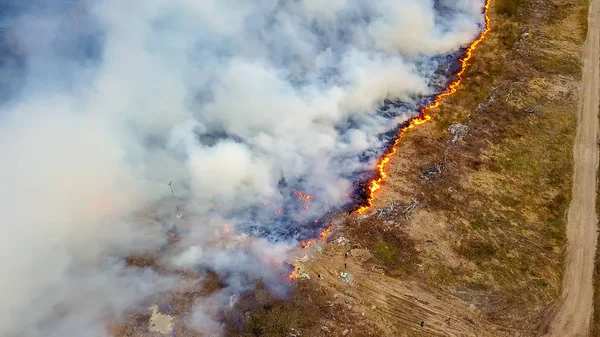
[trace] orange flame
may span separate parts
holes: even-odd
[[[386,165],[397,150],[396,148],[401,138],[407,130],[426,123],[433,118],[427,113],[440,105],[442,99],[456,93],[462,81],[463,76],[469,61],[472,57],[473,52],[484,39],[491,29],[490,26],[489,7],[492,0],[486,0],[484,7],[483,13],[485,17],[485,28],[480,34],[477,39],[472,42],[467,49],[464,57],[460,60],[461,64],[461,69],[456,75],[456,80],[450,83],[446,91],[437,95],[432,103],[422,109],[418,117],[412,119],[408,125],[400,131],[390,151],[383,156],[377,166],[379,177],[371,181],[369,185],[369,196],[365,205],[357,209],[354,213],[362,214],[369,209],[372,205],[375,193],[381,188],[381,184],[388,176],[384,169]],[[333,224],[321,232],[321,240],[323,240],[329,235],[333,228]],[[294,265],[293,270],[287,277],[291,280],[296,280],[300,277]],[[307,248],[315,243],[317,239],[312,239],[300,243],[303,248]],[[297,190],[294,194],[300,198],[305,195]],[[310,196],[305,199],[310,201]],[[346,194],[347,198],[350,195]]]
[[[321,230],[320,237],[323,242],[326,239],[333,229],[334,225],[332,223],[330,226],[322,231]]]
[[[333,229],[335,224],[331,224],[328,228],[325,229],[320,232],[320,240],[324,242],[325,240],[329,235]],[[317,239],[310,239],[310,240],[302,242],[300,244],[302,248],[306,248],[316,243]],[[293,271],[287,277],[291,280],[295,280],[299,278],[299,274],[298,274],[295,266],[293,266]]]
[[[309,201],[311,198],[311,196],[303,193],[299,191],[294,191],[294,195],[296,195],[299,199],[303,199]]]
[[[309,239],[311,240],[301,242],[300,244],[302,248],[306,248],[314,244],[317,241],[314,239]]]
[[[299,277],[299,275],[297,271],[295,266],[293,266],[293,270],[292,271],[288,276],[289,279],[292,280],[297,280]]]
[[[389,162],[397,150],[396,148],[401,138],[408,129],[412,129],[431,120],[432,116],[427,113],[438,107],[443,99],[452,95],[457,92],[460,85],[469,62],[473,56],[473,52],[484,39],[491,29],[490,24],[489,11],[489,7],[492,0],[486,0],[483,11],[485,18],[485,28],[480,34],[477,39],[472,42],[467,49],[464,57],[460,59],[461,65],[461,69],[456,75],[456,80],[449,84],[448,88],[437,96],[431,104],[422,109],[418,117],[410,121],[410,124],[401,130],[389,152],[385,154],[377,165],[378,174],[378,178],[371,180],[369,187],[369,195],[366,201],[366,204],[357,209],[354,213],[361,214],[366,212],[372,205],[376,191],[380,190],[382,182],[389,176],[385,171],[385,167]]]

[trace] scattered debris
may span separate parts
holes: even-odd
[[[491,105],[495,103],[499,95],[500,90],[500,86],[493,86],[490,91],[490,94],[486,100],[482,102],[477,105],[475,110],[476,112],[480,112],[484,110],[489,108]]]
[[[442,165],[438,163],[437,163],[428,167],[422,174],[422,179],[426,181],[432,181],[434,180],[441,175],[442,171]]]
[[[378,219],[382,219],[385,220],[397,218],[400,212],[399,209],[398,209],[402,202],[395,200],[389,204],[385,207],[374,210],[372,213],[376,215]]]
[[[352,275],[348,272],[341,272],[340,275],[340,277],[344,282],[349,283],[352,281]]]
[[[452,142],[456,142],[462,140],[468,133],[469,129],[467,125],[456,123],[457,124],[452,124],[448,129],[448,130],[453,136]]]
[[[342,332],[342,336],[347,336],[348,335],[350,331],[347,329],[346,329]]]
[[[341,236],[336,239],[336,243],[341,246],[345,246],[349,244],[349,240],[346,238],[342,236]]]
[[[404,216],[405,220],[409,221],[412,213],[416,208],[419,204],[418,200],[413,198],[410,204],[406,204],[401,202],[397,200],[393,201],[385,207],[377,209],[372,212],[380,219],[385,220],[390,220],[397,219],[400,215]]]
[[[318,245],[317,250],[320,254],[323,252],[323,248],[320,246],[319,247]]]
[[[327,332],[331,332],[330,328],[326,326],[322,326],[321,329],[322,331]]]
[[[407,221],[410,220],[410,216],[411,216],[413,211],[418,207],[419,203],[419,201],[418,200],[413,198],[411,204],[404,208],[403,213]]]
[[[302,280],[310,280],[310,275],[305,273],[304,273],[302,274],[301,274],[299,278]]]
[[[295,328],[291,328],[290,331],[289,337],[299,337],[301,336],[300,332],[296,329]]]
[[[306,255],[304,255],[304,256],[300,258],[298,257],[297,257],[294,259],[298,262],[307,262],[309,259],[310,258]]]

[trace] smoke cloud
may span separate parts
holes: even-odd
[[[0,66],[0,150],[4,188],[0,201],[3,233],[0,244],[0,336],[107,336],[107,321],[142,303],[147,296],[176,288],[181,280],[146,269],[126,268],[123,257],[142,252],[155,252],[166,245],[166,231],[175,230],[183,236],[178,248],[161,257],[162,263],[178,268],[205,268],[222,274],[227,286],[217,297],[223,300],[250,287],[253,280],[263,277],[273,290],[286,293],[274,267],[264,261],[283,259],[296,240],[315,234],[325,214],[350,202],[357,182],[371,170],[397,125],[416,115],[419,105],[428,101],[446,79],[440,70],[481,31],[483,0],[257,0],[144,0],[12,1],[0,3],[1,47]],[[218,326],[203,313],[201,302],[189,320],[195,328]],[[176,202],[172,198],[167,182],[173,181]],[[231,228],[230,238],[223,238],[224,224]],[[184,217],[176,218],[176,205]]]

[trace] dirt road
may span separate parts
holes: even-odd
[[[574,148],[574,169],[572,199],[568,212],[567,236],[568,242],[565,273],[563,281],[563,293],[549,325],[548,337],[585,337],[588,333],[593,307],[593,277],[594,261],[597,238],[597,218],[595,210],[598,160],[597,140],[598,134],[598,110],[600,94],[600,0],[592,0],[588,18],[588,33],[584,49],[584,62],[582,92],[579,110],[577,133]]]

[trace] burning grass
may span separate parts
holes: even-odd
[[[574,4],[555,0],[551,6],[542,6],[542,0],[520,1],[492,1],[492,18],[495,23],[494,30],[464,73],[464,80],[455,96],[444,98],[440,109],[431,112],[435,124],[407,132],[398,144],[396,154],[399,158],[389,159],[389,181],[376,181],[375,190],[383,186],[381,194],[371,201],[377,209],[388,200],[418,198],[421,205],[417,212],[430,215],[419,220],[381,219],[364,209],[362,218],[349,218],[343,226],[354,246],[367,248],[373,257],[365,263],[364,270],[382,268],[387,275],[420,281],[423,285],[456,293],[465,301],[477,304],[485,318],[509,327],[533,329],[542,309],[559,297],[562,277],[562,257],[565,240],[565,212],[570,198],[572,163],[571,152],[576,123],[575,116],[580,62],[573,50],[578,50],[585,27],[581,26],[581,16],[587,5],[584,1]],[[450,143],[446,129],[455,122],[469,125],[469,135],[462,142]],[[270,315],[283,315],[282,322],[288,322],[301,312],[295,309],[280,307],[259,320],[269,320]],[[421,179],[423,169],[440,162],[445,164],[434,181]],[[314,290],[295,288],[294,297]],[[289,326],[272,327],[272,333],[281,333]],[[561,50],[553,50],[553,45],[564,45]]]
[[[571,149],[574,136],[579,61],[574,53],[562,49],[577,50],[585,27],[581,25],[582,12],[587,10],[585,1],[572,5],[565,0],[555,1],[548,7],[543,0],[522,1],[499,0],[491,2],[494,29],[464,73],[464,80],[455,96],[444,98],[441,108],[432,111],[434,123],[407,132],[398,144],[396,158],[389,162],[389,181],[378,181],[370,187],[383,187],[376,199],[371,198],[362,218],[351,217],[342,225],[353,246],[367,248],[373,257],[362,266],[365,270],[380,269],[397,279],[412,279],[425,286],[460,295],[465,302],[476,303],[485,318],[512,327],[527,323],[532,328],[542,308],[556,299],[560,293],[565,221],[564,213],[570,198],[572,163]],[[233,310],[222,315],[230,336],[282,336],[298,330],[303,336],[324,334],[319,328],[320,321],[340,319],[341,310],[327,302],[330,295],[311,281],[295,281],[289,300],[276,299],[260,282],[255,290],[244,295]],[[429,215],[410,220],[401,217],[383,220],[368,212],[372,202],[375,208],[385,204],[384,200],[408,200],[418,198],[420,205],[416,212]],[[453,122],[469,125],[469,135],[462,141],[450,144],[447,129]],[[436,180],[424,181],[421,176],[424,169],[436,163],[445,163]],[[566,46],[557,51],[549,49],[562,44]]]
[[[462,263],[474,263],[469,268],[456,268],[446,265],[435,253],[435,248],[425,249],[421,257],[430,270],[430,280],[440,280],[445,285],[464,286],[475,293],[496,290],[495,297],[504,303],[511,303],[511,309],[502,314],[489,313],[494,319],[511,321],[510,316],[519,308],[532,319],[532,313],[559,297],[562,277],[562,257],[565,240],[565,214],[570,198],[572,167],[572,148],[576,123],[577,94],[581,63],[574,52],[549,52],[548,46],[565,43],[564,49],[576,50],[582,41],[573,41],[572,35],[580,36],[585,27],[567,24],[580,22],[581,12],[587,4],[565,6],[564,1],[545,9],[529,4],[518,9],[519,16],[499,2],[496,11],[506,17],[466,73],[464,84],[457,94],[445,101],[440,110],[433,114],[437,128],[408,136],[397,152],[410,152],[410,158],[417,158],[414,168],[444,159],[449,162],[434,184],[417,181],[415,172],[410,182],[420,193],[424,210],[453,223],[452,229],[440,234],[440,239],[450,243],[455,258]],[[464,142],[446,145],[446,127],[457,122],[466,124],[471,128]],[[563,20],[540,26],[532,20],[538,15],[547,15],[559,13]],[[548,35],[554,26],[572,28],[559,35]],[[502,26],[518,28],[504,31]]]
[[[587,2],[556,1],[545,7],[542,0],[492,2],[493,31],[466,70],[463,83],[457,93],[442,102],[441,108],[432,112],[434,123],[406,133],[397,148],[397,157],[390,162],[387,173],[391,178],[383,183],[381,192],[373,203],[376,208],[386,204],[386,200],[418,198],[421,203],[418,212],[429,215],[397,227],[401,220],[379,223],[374,216],[348,224],[350,238],[369,249],[376,263],[386,268],[386,273],[396,271],[399,276],[422,281],[430,286],[456,292],[466,301],[477,303],[485,317],[506,326],[533,328],[543,309],[557,299],[561,290],[563,249],[565,242],[565,213],[570,199],[572,167],[572,148],[576,124],[577,92],[581,74],[579,54],[585,27],[581,25],[581,13],[587,10]],[[450,143],[447,128],[456,122],[469,126],[469,133],[462,142]],[[434,181],[422,179],[422,170],[436,163],[445,163]]]

